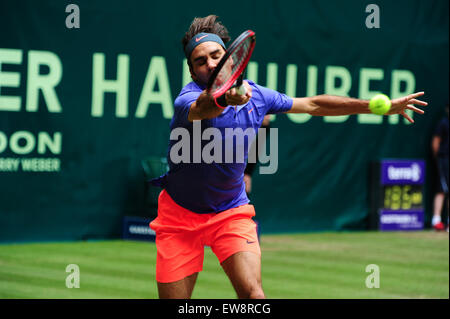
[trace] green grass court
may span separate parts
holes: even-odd
[[[263,287],[268,298],[280,299],[353,298],[449,298],[449,235],[445,232],[424,231],[387,233],[375,232],[295,234],[283,235],[265,235],[261,236]],[[155,275],[156,248],[154,243],[115,240],[105,241],[62,243],[0,244],[0,298],[157,298]],[[232,287],[212,251],[208,247],[205,251],[204,270],[199,275],[192,298],[236,298]],[[365,282],[368,275],[365,270],[368,264],[377,264],[380,270],[380,288],[367,288]],[[67,264],[78,264],[80,271],[80,288],[66,288]]]

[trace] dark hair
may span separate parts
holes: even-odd
[[[228,31],[224,25],[220,22],[218,20],[219,17],[215,15],[209,15],[206,17],[201,18],[195,17],[190,26],[188,31],[187,31],[182,39],[183,52],[185,51],[185,47],[194,36],[199,33],[204,32],[209,33],[213,33],[217,35],[221,38],[224,43],[227,43],[230,39]],[[189,66],[191,61],[188,61]]]

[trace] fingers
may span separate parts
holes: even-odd
[[[393,110],[391,114],[395,114],[399,113],[411,123],[414,123],[414,120],[404,111],[410,110],[415,112],[419,114],[424,114],[425,112],[412,104],[420,106],[427,106],[428,104],[427,102],[416,99],[416,98],[425,94],[426,93],[422,91],[415,93],[409,95],[392,101]]]
[[[405,118],[411,123],[414,123],[414,121],[406,112],[402,112],[401,115]]]
[[[423,106],[427,106],[428,104],[429,103],[420,100],[414,99],[412,99],[408,101],[408,103],[415,104]]]
[[[233,89],[229,89],[226,93],[226,95],[227,103],[230,105],[237,105],[236,100],[236,90],[235,88],[231,88]]]
[[[421,96],[425,94],[426,93],[422,91],[420,92],[419,92],[408,95],[408,99],[413,99],[417,97]]]
[[[246,92],[244,95],[240,95],[237,88],[235,87],[234,87],[230,89],[226,92],[227,103],[230,105],[234,105],[233,106],[246,104],[250,99],[252,96],[252,90],[251,88],[245,80],[243,84],[246,88]]]
[[[407,104],[406,109],[408,109],[420,114],[422,114],[426,113],[422,110],[412,105],[408,105]]]

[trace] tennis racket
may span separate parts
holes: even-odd
[[[252,30],[247,30],[234,40],[225,54],[219,62],[208,82],[207,87],[208,92],[215,98],[219,97],[231,88],[237,85],[238,89],[238,93],[242,95],[246,93],[245,87],[242,85],[243,77],[243,73],[249,61],[255,46],[255,34]]]

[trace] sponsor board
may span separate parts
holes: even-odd
[[[422,230],[424,227],[424,214],[423,210],[413,211],[385,210],[381,210],[380,215],[380,231],[409,231]]]
[[[425,161],[420,159],[385,159],[380,161],[378,186],[380,195],[377,201],[379,205],[376,210],[378,213],[378,229],[381,231],[411,231],[422,230],[424,227],[424,220],[423,189],[425,181]]]
[[[136,217],[126,216],[123,218],[122,239],[134,240],[155,241],[156,236],[154,231],[149,227],[149,224],[152,220],[148,218]]]
[[[383,160],[381,163],[381,185],[394,184],[398,185],[411,184],[423,184],[425,179],[425,162],[422,160]]]

